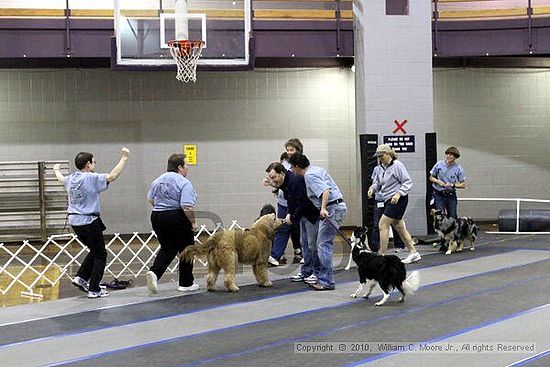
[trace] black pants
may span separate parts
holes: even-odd
[[[194,236],[191,223],[182,209],[177,210],[163,211],[152,211],[151,218],[152,227],[156,234],[160,245],[160,249],[150,270],[160,279],[177,254],[181,252],[188,246],[194,244]],[[182,260],[179,263],[179,286],[187,287],[192,285],[194,280],[193,273],[193,264]]]
[[[292,242],[294,251],[298,249],[301,250],[300,237],[300,225],[299,221],[296,223],[292,222],[290,229],[290,235]]]
[[[104,241],[103,232],[106,228],[101,219],[99,217],[89,224],[81,226],[71,226],[78,238],[90,251],[82,263],[82,264],[76,275],[89,282],[89,290],[95,292],[100,292],[100,287],[99,285],[103,277],[106,264],[107,254]]]

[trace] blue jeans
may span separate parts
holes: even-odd
[[[282,226],[278,228],[274,236],[272,248],[271,252],[271,256],[277,260],[281,258],[285,251],[291,232],[291,226],[287,224],[283,224]],[[277,217],[283,219],[287,216],[288,208],[277,203]]]
[[[304,217],[300,219],[300,229],[301,247],[304,263],[302,266],[300,272],[304,278],[313,274],[318,274],[320,269],[319,260],[317,252],[317,240],[319,225],[319,221],[313,224]]]
[[[443,192],[433,189],[433,196],[434,202],[436,209],[446,212],[447,216],[457,218],[457,198],[455,190]]]
[[[333,289],[335,286],[332,263],[333,257],[334,238],[345,217],[347,210],[347,205],[343,202],[336,205],[332,205],[328,207],[329,217],[319,222],[319,227],[317,239],[317,250],[320,268],[317,275],[318,283],[324,287]]]

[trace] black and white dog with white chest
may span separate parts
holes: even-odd
[[[374,305],[380,306],[386,303],[390,295],[391,289],[397,289],[401,294],[398,302],[403,302],[406,295],[411,297],[418,288],[420,283],[418,272],[414,270],[407,278],[405,266],[400,258],[394,255],[386,255],[384,256],[372,253],[367,240],[367,227],[357,227],[353,232],[350,238],[351,252],[351,257],[357,265],[359,277],[359,284],[356,290],[350,297],[356,298],[362,291],[366,285],[366,291],[362,297],[368,298],[377,283],[383,291],[383,298]]]
[[[470,250],[475,251],[475,244],[477,237],[478,227],[471,217],[461,217],[457,219],[447,216],[442,210],[432,209],[431,214],[433,218],[433,223],[434,229],[445,242],[444,246],[447,248],[446,255],[449,255],[454,252],[461,252],[466,241],[470,241]]]

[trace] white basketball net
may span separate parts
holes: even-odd
[[[177,71],[176,80],[186,83],[196,81],[196,71],[198,59],[200,58],[204,45],[204,41],[172,41],[168,43],[170,48],[170,52],[177,65]]]

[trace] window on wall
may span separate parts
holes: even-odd
[[[386,15],[409,15],[409,0],[386,0]]]

